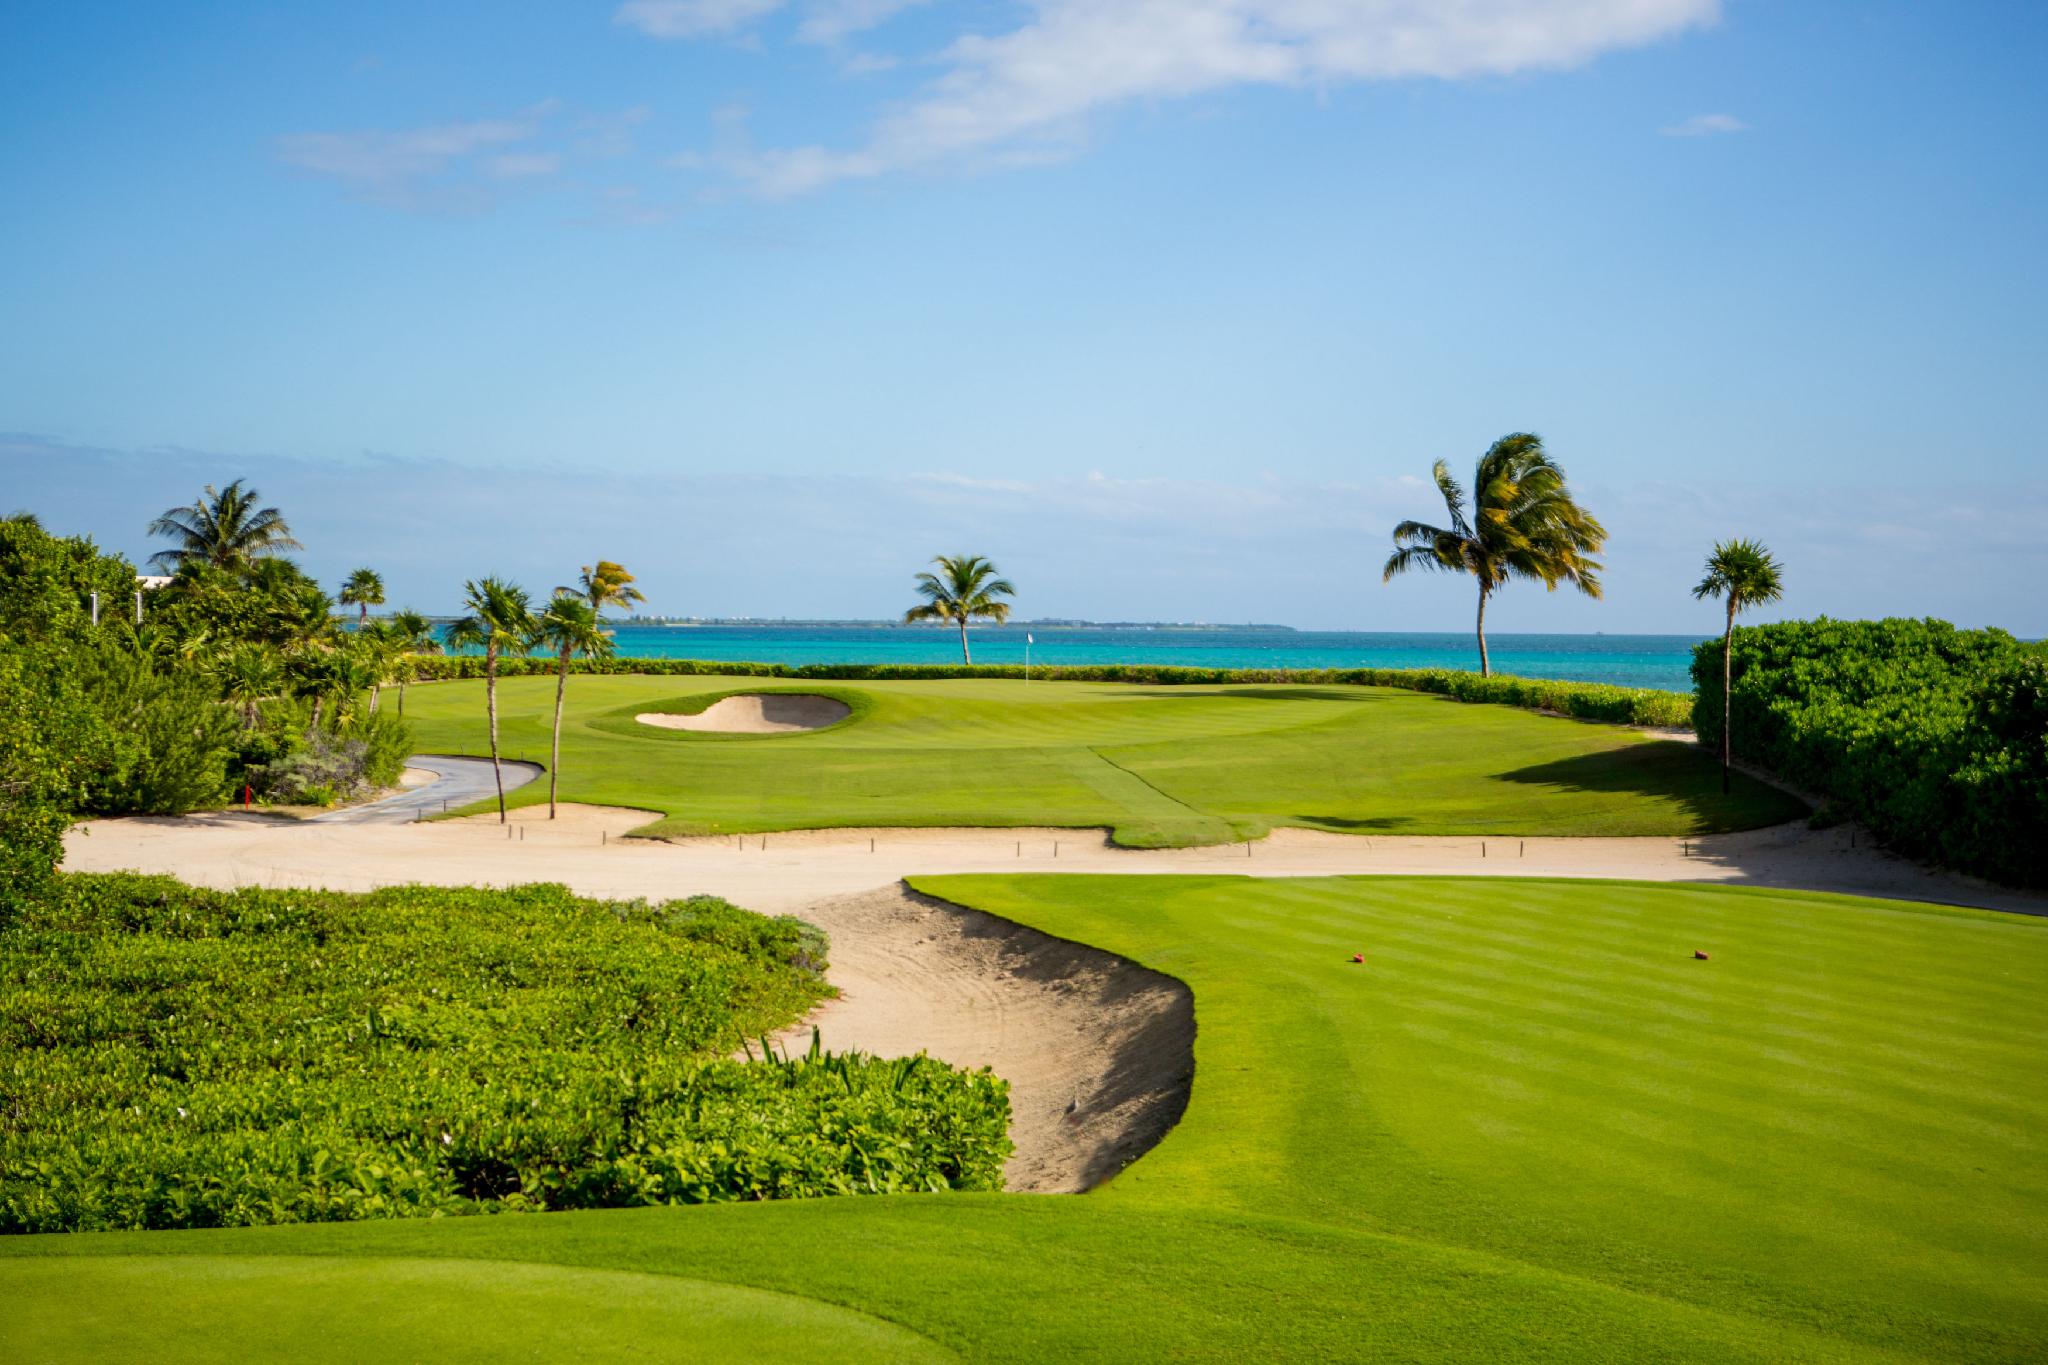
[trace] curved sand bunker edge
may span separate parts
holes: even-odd
[[[843,993],[780,1035],[792,1052],[807,1045],[814,1025],[828,1048],[898,1056],[920,1050],[962,1068],[987,1065],[1010,1084],[1012,1156],[1006,1166],[1006,1188],[1013,1192],[1080,1193],[1110,1180],[1164,1138],[1186,1111],[1193,1086],[1195,1024],[1192,992],[1184,982],[1111,953],[913,890],[900,882],[872,891],[818,901],[795,912],[825,930],[832,940],[830,976]]]
[[[824,695],[789,692],[736,693],[718,699],[697,713],[645,712],[634,716],[637,723],[657,728],[721,734],[778,734],[816,731],[841,723],[852,715],[852,707],[844,701]]]

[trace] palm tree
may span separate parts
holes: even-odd
[[[491,576],[465,584],[465,605],[469,614],[456,622],[448,631],[448,642],[455,647],[482,647],[485,653],[490,747],[496,781],[501,824],[507,822],[496,700],[497,666],[501,651],[525,649],[536,626],[528,595],[523,589]]]
[[[940,573],[920,572],[915,579],[915,590],[928,600],[905,613],[904,622],[951,621],[958,624],[964,663],[971,665],[967,631],[969,620],[980,617],[1000,624],[1008,619],[1010,605],[994,599],[1015,595],[1015,588],[1008,580],[996,577],[999,571],[991,561],[978,555],[936,556],[932,562],[939,567]]]
[[[1536,579],[1552,590],[1565,581],[1594,599],[1601,595],[1600,564],[1589,556],[1600,550],[1607,535],[1603,526],[1575,502],[1566,485],[1564,471],[1549,458],[1536,434],[1514,433],[1495,441],[1478,462],[1468,516],[1466,495],[1441,459],[1433,467],[1434,479],[1449,512],[1450,528],[1403,520],[1392,532],[1396,548],[1383,567],[1383,582],[1412,568],[1470,573],[1478,580],[1477,632],[1482,676],[1491,675],[1485,632],[1487,599],[1513,578]]]
[[[1704,577],[1694,590],[1695,599],[1723,598],[1727,607],[1723,644],[1723,717],[1720,752],[1724,795],[1730,791],[1732,705],[1730,700],[1732,635],[1737,614],[1746,608],[1779,600],[1783,591],[1780,565],[1762,543],[1744,538],[1718,543],[1706,561]]]
[[[555,596],[576,596],[587,602],[595,612],[600,613],[607,607],[630,608],[632,604],[645,602],[644,595],[632,585],[636,577],[616,562],[600,559],[596,565],[582,567],[577,585],[556,587],[554,591]]]
[[[382,687],[392,680],[397,672],[403,643],[388,623],[364,623],[346,637],[345,651],[361,664],[370,680],[369,714],[375,715],[378,710]]]
[[[238,479],[217,492],[210,484],[191,506],[170,508],[150,523],[148,534],[173,538],[180,544],[151,556],[150,565],[174,571],[188,563],[203,562],[222,567],[246,567],[252,560],[303,547],[291,536],[290,529],[277,507],[258,508],[259,492]]]
[[[566,681],[572,656],[579,652],[591,657],[606,657],[612,652],[611,633],[603,629],[595,607],[583,597],[570,593],[556,595],[539,618],[534,633],[534,642],[555,651],[558,657],[558,673],[552,735],[549,794],[549,819],[555,819],[559,768],[560,731],[562,722]]]
[[[279,658],[275,652],[259,644],[245,643],[236,647],[222,659],[217,669],[224,700],[240,710],[244,731],[255,729],[260,721],[260,702],[279,693],[285,681]]]
[[[400,655],[441,653],[441,647],[431,622],[417,611],[407,608],[394,613],[385,626]],[[412,671],[411,663],[401,660],[395,674],[399,691],[398,716],[404,717],[406,690]]]
[[[365,567],[351,572],[340,591],[338,600],[341,605],[359,605],[359,628],[367,624],[367,613],[370,606],[382,606],[385,602],[385,589],[381,577],[372,569]]]

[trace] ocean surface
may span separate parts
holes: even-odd
[[[1023,664],[1026,660],[1026,633],[1036,638],[1028,651],[1032,665],[1147,664],[1239,668],[1435,667],[1477,669],[1474,636],[1463,633],[1361,633],[1257,630],[1185,630],[1006,626],[973,628],[969,634],[975,663]],[[959,635],[953,629],[766,624],[686,626],[617,625],[615,646],[619,655],[776,663],[958,663]],[[1700,637],[1680,635],[1567,635],[1497,634],[1488,637],[1495,672],[1690,692],[1690,652]]]

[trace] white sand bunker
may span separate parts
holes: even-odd
[[[736,734],[769,734],[816,730],[838,723],[850,715],[850,708],[843,702],[824,696],[788,693],[763,693],[728,696],[696,714],[643,713],[636,716],[637,722],[661,728]]]

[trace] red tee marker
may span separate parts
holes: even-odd
[[[1364,954],[1353,954],[1350,961],[1355,964],[1361,964],[1365,962]]]
[[[1709,960],[1709,954],[1704,951],[1695,950],[1692,957],[1696,960]]]

